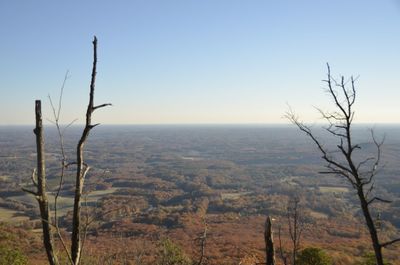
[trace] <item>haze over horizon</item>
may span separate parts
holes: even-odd
[[[332,103],[324,91],[322,79],[326,77],[326,62],[330,63],[333,76],[359,76],[357,83],[356,123],[383,124],[400,122],[400,109],[398,105],[400,81],[400,0],[372,1],[260,1],[245,2],[236,0],[206,1],[123,1],[116,3],[97,1],[56,3],[48,0],[36,2],[24,1],[0,1],[0,33],[2,37],[0,44],[0,96],[0,125],[34,124],[34,99],[42,99],[45,118],[51,118],[48,94],[56,101],[65,73],[69,71],[63,102],[62,123],[68,123],[76,118],[82,123],[87,103],[92,57],[91,42],[94,34],[99,38],[96,103],[112,102],[114,106],[95,112],[94,121],[104,124],[285,124],[284,114],[289,103],[305,121],[321,122],[313,105],[328,109]]]

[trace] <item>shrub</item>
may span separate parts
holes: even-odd
[[[190,259],[185,255],[180,246],[179,246],[174,243],[169,239],[163,239],[160,244],[160,249],[158,255],[156,264],[159,265],[190,265],[191,263]]]
[[[370,253],[365,254],[362,259],[362,261],[357,262],[353,265],[376,265],[376,261],[374,253],[370,252]],[[387,265],[392,265],[392,263],[390,263],[385,260],[384,259],[384,264]]]
[[[297,260],[297,264],[300,265],[331,265],[332,263],[331,259],[322,249],[310,247],[302,250],[298,255]]]
[[[11,249],[5,246],[1,245],[0,246],[0,264],[15,265],[23,265],[27,264],[27,259],[24,254],[23,254],[17,249]]]

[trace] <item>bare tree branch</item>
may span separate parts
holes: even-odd
[[[110,103],[107,103],[103,104],[93,107],[93,111],[97,109],[102,108],[108,106],[112,106],[112,104]]]
[[[379,201],[385,203],[392,203],[392,201],[384,199],[378,197],[374,197],[366,203],[369,204],[367,205],[374,203],[372,202]]]
[[[63,187],[66,167],[67,159],[64,144],[64,135],[65,131],[73,122],[69,124],[63,129],[61,129],[60,122],[60,116],[62,108],[62,99],[65,85],[68,78],[68,71],[67,71],[62,84],[59,97],[58,106],[56,107],[53,103],[50,95],[48,96],[53,113],[54,122],[53,123],[56,127],[57,132],[59,141],[59,146],[61,154],[61,158],[60,165],[61,170],[59,179],[59,183],[54,198],[54,221],[57,234],[63,248],[65,252],[70,263],[73,265],[74,263],[71,256],[61,232],[59,225],[58,214],[58,200],[60,196],[61,191]]]
[[[380,244],[382,245],[380,246],[384,248],[398,242],[400,242],[400,238],[398,238],[393,240]]]
[[[38,193],[30,190],[23,187],[21,189],[25,192],[26,192],[33,195],[38,201],[40,198],[38,195]]]

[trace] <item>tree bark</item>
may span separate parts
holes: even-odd
[[[272,224],[272,222],[270,216],[268,216],[266,220],[265,227],[265,231],[264,238],[265,236],[266,254],[266,265],[275,265],[275,255],[273,239]]]
[[[377,231],[369,210],[368,203],[365,197],[364,192],[361,187],[358,190],[358,196],[360,201],[361,207],[370,235],[375,255],[376,259],[377,265],[384,265],[382,251],[382,247],[379,241],[379,239]]]
[[[112,105],[109,103],[94,106],[94,98],[97,62],[97,39],[95,35],[93,42],[93,62],[90,86],[89,101],[86,114],[86,121],[85,126],[78,144],[76,152],[77,160],[76,182],[75,185],[74,205],[72,225],[71,246],[71,255],[74,265],[79,265],[82,252],[82,242],[81,238],[85,231],[82,227],[81,222],[81,201],[84,183],[86,175],[90,167],[84,163],[84,146],[91,130],[99,124],[92,124],[92,113],[97,109]]]
[[[54,252],[54,248],[52,231],[51,226],[51,216],[50,216],[48,200],[46,190],[45,156],[44,145],[43,128],[42,124],[41,101],[36,99],[35,104],[35,112],[36,126],[34,130],[34,134],[36,135],[37,159],[37,194],[36,198],[39,204],[41,218],[43,234],[43,240],[47,255],[49,263],[52,265],[58,264],[56,256]]]
[[[91,123],[91,117],[94,110],[94,95],[95,83],[97,60],[97,39],[98,38],[94,37],[93,44],[93,63],[91,79],[89,101],[86,114],[86,122],[84,130],[77,146],[77,164],[75,194],[74,199],[73,222],[73,227],[71,239],[71,253],[72,259],[75,265],[79,264],[81,251],[81,207],[81,199],[82,195],[85,176],[89,168],[84,163],[83,148],[90,131],[94,127]]]

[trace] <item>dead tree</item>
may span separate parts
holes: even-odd
[[[266,248],[266,265],[275,265],[275,254],[273,238],[272,221],[270,216],[268,216],[265,223],[265,229],[264,236]]]
[[[71,247],[71,256],[74,265],[79,265],[82,251],[82,245],[83,227],[81,223],[81,208],[83,187],[86,175],[90,168],[84,161],[84,146],[91,130],[99,124],[92,124],[92,113],[97,109],[111,105],[108,103],[95,106],[94,102],[95,82],[96,78],[97,56],[97,38],[94,36],[93,45],[93,63],[90,86],[89,102],[86,113],[86,123],[76,150],[76,167],[77,165],[75,184],[74,203],[72,224]]]
[[[43,241],[45,248],[49,264],[54,265],[58,264],[57,258],[55,253],[53,236],[52,229],[52,222],[50,213],[46,187],[46,171],[45,160],[44,141],[42,119],[41,104],[41,100],[35,100],[35,114],[36,126],[34,130],[34,134],[36,135],[37,163],[37,168],[33,171],[31,179],[33,184],[36,188],[36,191],[32,191],[28,189],[22,188],[24,191],[34,195],[39,205],[41,221],[42,225],[43,237]]]
[[[400,241],[400,238],[382,243],[379,239],[377,229],[371,214],[370,207],[372,204],[378,202],[388,203],[391,202],[374,195],[374,184],[376,175],[380,164],[381,152],[381,147],[384,141],[377,141],[372,130],[372,140],[376,148],[376,155],[372,157],[368,157],[359,161],[355,157],[355,153],[361,149],[360,145],[354,143],[354,138],[352,134],[352,128],[355,111],[353,109],[356,98],[355,78],[351,77],[347,82],[342,75],[338,82],[331,76],[329,64],[327,66],[327,79],[323,81],[327,84],[327,92],[334,102],[335,110],[330,112],[319,110],[323,118],[328,122],[328,126],[324,128],[330,136],[337,140],[337,144],[334,150],[331,150],[325,146],[308,125],[301,121],[297,115],[290,109],[285,116],[312,140],[322,155],[322,159],[326,162],[325,166],[326,170],[321,173],[325,174],[329,174],[342,177],[348,182],[357,194],[362,212],[370,235],[376,259],[377,265],[383,265],[382,248],[386,247]]]
[[[300,201],[299,197],[295,196],[295,197],[289,199],[287,209],[287,219],[289,231],[290,238],[292,243],[292,265],[296,265],[296,263],[297,253],[300,247],[300,243],[301,237],[304,227],[304,220],[302,212],[300,206]]]
[[[288,200],[286,211],[286,217],[289,235],[290,240],[292,245],[291,250],[284,250],[282,245],[282,241],[281,234],[282,228],[281,224],[278,228],[279,252],[279,256],[282,261],[284,265],[288,265],[290,260],[292,265],[295,265],[296,263],[297,254],[300,248],[301,237],[305,226],[304,218],[302,209],[300,203],[300,199],[297,195]]]
[[[35,108],[36,118],[36,128],[33,130],[36,136],[37,152],[37,168],[32,175],[32,182],[38,191],[33,191],[23,188],[24,191],[34,195],[38,202],[41,216],[43,233],[43,239],[49,262],[52,265],[59,265],[55,251],[52,228],[54,226],[59,238],[71,264],[74,265],[79,265],[83,247],[83,243],[87,229],[87,222],[82,224],[81,204],[83,188],[85,177],[90,167],[84,162],[83,151],[85,143],[91,130],[99,124],[91,124],[92,114],[96,109],[111,105],[108,103],[95,106],[94,101],[95,82],[97,61],[97,38],[94,36],[93,45],[94,56],[90,87],[89,103],[86,114],[86,123],[81,137],[77,146],[76,162],[67,163],[64,148],[62,133],[59,124],[59,120],[61,105],[62,91],[68,74],[67,74],[62,87],[57,113],[53,104],[50,99],[54,114],[55,122],[60,139],[60,143],[62,155],[60,182],[55,195],[54,209],[55,211],[54,224],[50,214],[46,188],[45,158],[44,153],[44,143],[41,108],[41,102],[37,99]],[[62,188],[65,171],[70,165],[77,165],[74,199],[73,222],[71,241],[71,249],[69,253],[58,226],[57,209],[57,200],[60,194]]]

